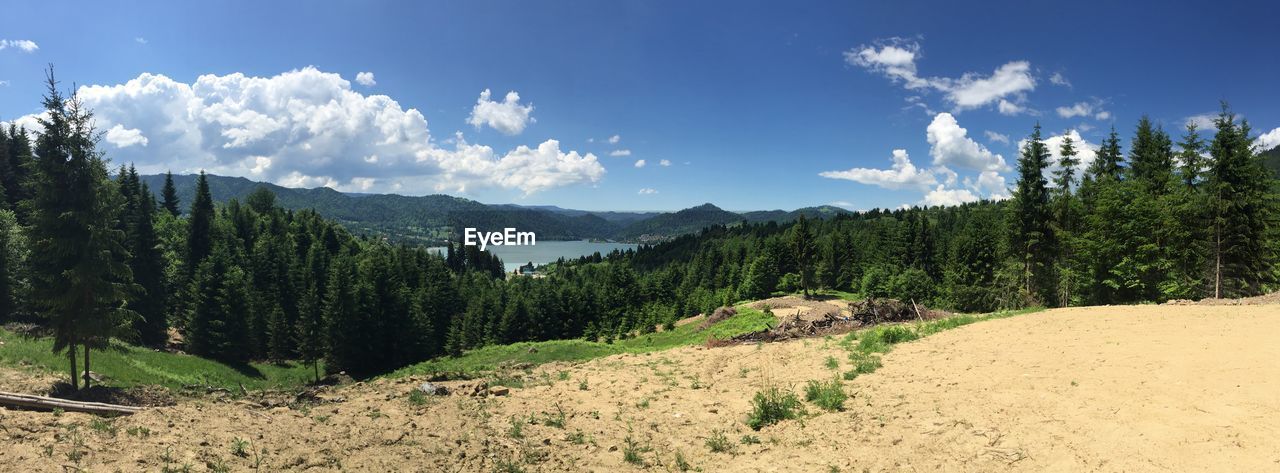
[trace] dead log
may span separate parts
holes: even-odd
[[[6,392],[0,392],[0,405],[5,405],[46,410],[61,409],[65,411],[90,413],[100,415],[129,415],[141,411],[140,407],[127,406],[93,402],[76,401],[40,396]]]

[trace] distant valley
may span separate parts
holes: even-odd
[[[275,192],[279,206],[292,210],[314,209],[322,216],[336,220],[357,233],[381,235],[395,241],[440,245],[457,235],[464,226],[496,231],[509,226],[535,232],[542,240],[604,240],[639,243],[656,242],[695,232],[712,225],[732,225],[742,222],[788,222],[803,214],[809,218],[825,218],[849,212],[834,206],[809,207],[790,211],[776,210],[740,212],[727,211],[709,203],[675,212],[586,211],[549,206],[524,206],[513,204],[485,204],[473,200],[440,194],[423,196],[343,193],[326,187],[308,189],[292,188],[235,177],[207,175],[214,201],[242,200],[260,186]],[[173,175],[175,187],[184,207],[192,201],[197,175]],[[157,196],[163,187],[165,175],[148,175],[140,177]]]

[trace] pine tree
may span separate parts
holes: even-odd
[[[1098,180],[1103,177],[1116,180],[1120,179],[1123,171],[1121,164],[1123,157],[1121,150],[1119,137],[1114,126],[1112,126],[1109,135],[1101,144],[1096,154],[1096,158],[1089,168],[1088,173],[1093,180]]]
[[[1072,190],[1077,187],[1075,172],[1080,161],[1075,157],[1079,154],[1075,148],[1073,140],[1069,134],[1063,138],[1059,151],[1058,169],[1054,171],[1055,192],[1053,197],[1054,211],[1054,231],[1059,247],[1056,269],[1058,276],[1058,306],[1070,305],[1075,294],[1075,289],[1078,284],[1079,274],[1074,260],[1075,254],[1076,208],[1078,204]]]
[[[187,296],[191,298],[187,346],[191,353],[224,361],[243,362],[248,360],[252,351],[248,319],[252,317],[252,308],[248,301],[251,281],[243,269],[233,264],[226,245],[216,245],[209,256],[200,262],[192,278]]]
[[[165,278],[165,262],[160,241],[154,226],[156,202],[147,185],[142,182],[138,196],[140,200],[135,214],[130,217],[131,253],[130,264],[134,281],[139,287],[140,292],[130,301],[129,307],[140,315],[133,325],[140,342],[148,346],[163,347],[168,338],[168,322],[167,318],[168,296]]]
[[[1267,196],[1272,179],[1255,152],[1247,121],[1237,124],[1227,104],[1223,103],[1221,113],[1215,121],[1217,131],[1209,149],[1212,159],[1208,186],[1211,202],[1212,220],[1211,253],[1212,257],[1213,293],[1215,298],[1245,296],[1259,293],[1265,285],[1273,281],[1275,255],[1267,240],[1272,234],[1275,216],[1274,201]]]
[[[25,205],[30,215],[32,298],[53,329],[55,353],[66,351],[70,359],[72,388],[77,388],[76,346],[83,346],[87,387],[91,348],[105,347],[110,336],[118,334],[130,315],[123,304],[129,289],[130,270],[123,262],[126,251],[121,245],[123,237],[115,222],[119,201],[108,177],[105,165],[96,149],[91,115],[73,94],[68,101],[57,89],[57,83],[51,69],[47,76],[48,91],[44,103],[47,114],[39,119],[44,130],[37,139],[31,199]]]
[[[162,191],[162,205],[165,210],[169,212],[172,216],[177,217],[181,215],[180,207],[180,203],[173,180],[172,172],[166,172],[165,180]]]
[[[21,320],[25,316],[27,296],[25,288],[26,274],[26,236],[18,222],[15,213],[10,210],[0,210],[0,323]]]
[[[808,298],[814,274],[814,262],[816,258],[817,248],[812,229],[810,223],[802,213],[798,219],[793,229],[792,240],[792,248],[795,264],[800,277],[800,285],[803,291],[804,297]]]
[[[1179,144],[1180,150],[1178,158],[1181,164],[1180,170],[1181,178],[1186,187],[1191,188],[1199,184],[1206,163],[1202,154],[1205,149],[1205,144],[1197,132],[1197,127],[1195,123],[1187,123],[1186,132]]]
[[[212,227],[215,214],[213,203],[206,176],[202,171],[197,180],[197,188],[188,223],[187,251],[185,260],[188,270],[188,275],[192,274],[212,251]]]
[[[11,122],[7,136],[6,150],[7,168],[9,173],[8,178],[2,181],[5,195],[9,208],[14,210],[20,223],[28,223],[27,212],[21,202],[31,198],[31,193],[29,189],[29,182],[34,159],[30,139],[25,129],[17,127],[15,123]]]
[[[1155,195],[1161,195],[1166,192],[1173,179],[1173,157],[1169,137],[1162,129],[1153,126],[1149,118],[1144,115],[1139,121],[1130,150],[1130,172],[1133,179],[1142,184],[1146,192]]]
[[[1028,296],[1044,301],[1053,300],[1047,295],[1052,294],[1051,277],[1053,258],[1050,219],[1049,196],[1044,171],[1049,165],[1050,153],[1042,138],[1040,127],[1037,123],[1031,136],[1023,147],[1019,161],[1019,176],[1015,192],[1013,209],[1015,214],[1012,244],[1022,264],[1024,289]]]

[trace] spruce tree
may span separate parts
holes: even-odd
[[[212,250],[213,242],[211,233],[215,212],[206,176],[202,170],[198,178],[195,197],[191,209],[188,224],[187,248],[185,260],[190,277]]]
[[[1224,102],[1215,123],[1217,131],[1209,149],[1212,159],[1208,185],[1212,215],[1211,256],[1213,294],[1215,298],[1247,296],[1259,293],[1265,285],[1274,280],[1274,250],[1267,240],[1272,234],[1275,216],[1274,201],[1268,194],[1272,179],[1255,152],[1247,120],[1237,125],[1234,114]]]
[[[1075,289],[1078,284],[1079,272],[1075,263],[1075,239],[1077,207],[1078,203],[1072,190],[1077,187],[1075,172],[1079,163],[1078,152],[1070,135],[1065,135],[1059,150],[1058,168],[1054,172],[1055,192],[1053,196],[1055,231],[1058,243],[1057,271],[1058,275],[1058,306],[1070,305],[1075,294]]]
[[[165,180],[162,191],[162,205],[165,210],[169,212],[172,216],[177,217],[181,214],[180,203],[173,180],[172,172],[166,172]]]
[[[1113,125],[1109,133],[1108,137],[1103,140],[1096,154],[1096,158],[1089,168],[1088,173],[1093,180],[1097,180],[1103,177],[1117,180],[1120,179],[1123,169],[1121,164],[1123,159],[1119,137]]]
[[[54,352],[67,352],[70,362],[72,387],[78,390],[76,359],[77,346],[83,346],[87,387],[91,348],[105,348],[110,337],[119,334],[131,314],[123,306],[130,287],[129,267],[123,263],[126,252],[121,243],[124,235],[115,227],[119,200],[107,175],[106,166],[96,148],[96,136],[92,128],[92,116],[73,94],[68,101],[57,89],[57,84],[51,69],[47,76],[48,92],[44,99],[46,114],[38,119],[44,129],[37,139],[31,187],[33,194],[25,206],[30,215],[32,299],[54,333]]]
[[[142,182],[139,194],[139,203],[135,214],[130,217],[132,242],[130,264],[134,281],[139,287],[139,291],[129,303],[130,308],[139,314],[139,318],[134,322],[134,327],[142,344],[155,347],[163,347],[168,337],[168,322],[167,318],[168,296],[165,278],[165,268],[166,264],[160,241],[155,229],[154,222],[156,210],[156,202],[147,185]]]
[[[1021,261],[1023,288],[1028,296],[1034,297],[1043,302],[1050,301],[1052,292],[1051,275],[1053,259],[1052,246],[1053,237],[1050,226],[1051,217],[1047,184],[1044,173],[1049,163],[1050,153],[1042,138],[1040,125],[1036,124],[1032,134],[1024,145],[1018,163],[1019,176],[1014,195],[1014,223],[1012,245]]]
[[[1180,150],[1178,157],[1180,164],[1180,177],[1186,187],[1191,188],[1199,184],[1206,162],[1202,154],[1205,149],[1205,144],[1199,135],[1195,123],[1187,123],[1186,132],[1179,144]]]
[[[814,237],[813,231],[809,222],[802,213],[797,220],[792,232],[792,249],[795,265],[800,277],[800,283],[804,296],[808,298],[814,274],[814,260],[816,259],[817,247]]]

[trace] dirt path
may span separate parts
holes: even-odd
[[[92,471],[151,471],[187,463],[197,472],[224,465],[232,471],[261,470],[490,471],[509,462],[525,471],[677,471],[677,456],[702,471],[1024,471],[1275,471],[1280,463],[1280,306],[1202,306],[1196,305],[1062,309],[978,323],[895,347],[878,372],[844,383],[851,396],[844,412],[826,413],[753,431],[744,425],[752,394],[768,383],[800,390],[804,382],[835,376],[823,361],[832,355],[848,370],[847,353],[832,340],[818,339],[711,349],[689,348],[644,355],[620,355],[579,364],[545,366],[531,371],[529,385],[500,397],[442,396],[420,406],[407,400],[416,380],[380,381],[344,387],[321,395],[332,401],[304,408],[246,406],[244,402],[186,402],[113,421],[111,428],[93,429],[88,416],[0,410],[1,471],[50,471],[76,464]],[[733,453],[711,453],[705,442],[719,432],[734,444]],[[243,458],[233,453],[236,437],[247,442]],[[640,467],[623,459],[629,449],[645,464]],[[760,443],[741,444],[743,435],[754,436]]]

